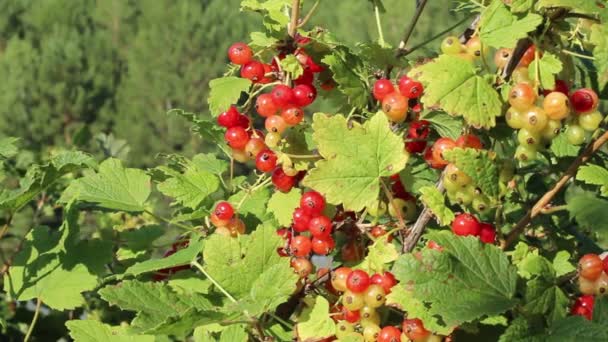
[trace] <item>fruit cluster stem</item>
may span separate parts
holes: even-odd
[[[543,210],[561,190],[566,185],[569,180],[575,176],[579,167],[584,163],[608,141],[608,130],[595,140],[588,144],[583,153],[577,157],[554,186],[541,197],[520,221],[516,224],[512,230],[508,233],[502,248],[505,249],[511,246],[522,232],[536,216],[542,213]]]
[[[296,32],[297,34],[299,16],[300,14],[300,0],[293,0],[292,3],[290,22],[288,30],[288,33],[290,37],[295,38]]]

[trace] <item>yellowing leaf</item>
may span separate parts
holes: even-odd
[[[313,127],[314,131],[313,137],[324,160],[318,161],[302,183],[324,194],[328,202],[336,205],[342,203],[347,210],[358,211],[376,202],[380,187],[379,182],[381,177],[386,177],[399,172],[403,169],[408,159],[408,155],[404,148],[402,139],[391,131],[388,120],[383,113],[379,113],[374,116],[363,125],[354,123],[352,128],[349,128],[346,119],[341,115],[329,116],[318,113],[314,116]]]
[[[296,326],[297,333],[300,341],[315,341],[335,335],[335,324],[333,320],[329,315],[329,303],[323,296],[317,296],[313,306],[306,309],[302,314],[298,320],[299,322]]]
[[[419,189],[421,195],[420,199],[431,211],[435,216],[439,224],[446,226],[450,224],[454,219],[454,214],[450,208],[445,205],[445,199],[443,195],[438,191],[436,187],[432,186],[426,186]]]
[[[297,188],[293,188],[290,192],[286,193],[278,191],[274,193],[268,202],[267,210],[272,213],[275,218],[280,225],[285,226],[289,226],[291,223],[294,210],[299,206],[301,194],[301,190]]]
[[[370,273],[380,273],[384,271],[387,264],[393,262],[398,258],[399,254],[396,248],[392,243],[387,241],[389,235],[384,235],[376,240],[372,245],[368,247],[368,254],[360,265],[360,267]]]
[[[529,75],[530,79],[536,79],[536,70],[538,65],[538,70],[539,79],[540,83],[544,89],[553,89],[555,86],[555,77],[562,69],[562,64],[560,60],[555,56],[549,53],[544,53],[540,59],[535,59],[529,66]]]

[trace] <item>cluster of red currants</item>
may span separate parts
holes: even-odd
[[[341,302],[334,305],[332,317],[337,323],[336,336],[339,339],[350,337],[362,338],[366,341],[375,341],[386,342],[411,340],[416,341],[432,341],[433,335],[425,329],[420,319],[405,319],[402,324],[402,330],[394,326],[380,327],[380,316],[377,311],[384,305],[387,295],[391,293],[391,288],[397,284],[397,281],[391,272],[376,273],[371,276],[363,270],[353,270],[348,267],[341,267],[332,272],[331,283],[331,289],[337,293],[341,293]]]
[[[408,110],[410,107],[410,101],[412,101],[412,110],[419,113],[421,109],[420,103],[416,100],[423,94],[424,88],[421,83],[407,76],[403,76],[398,81],[397,90],[390,80],[386,79],[380,79],[375,82],[373,89],[373,95],[375,99],[381,102],[381,106],[383,111],[391,122],[400,123],[406,120]]]
[[[235,211],[231,204],[225,201],[218,202],[210,216],[210,221],[216,228],[215,233],[226,236],[236,237],[237,236],[245,233],[246,227],[244,222],[239,218],[235,216]]]
[[[608,294],[608,256],[600,256],[596,254],[586,254],[580,258],[578,266],[579,276],[579,289],[582,294],[587,295],[604,295]]]
[[[453,233],[459,236],[477,236],[483,243],[494,244],[496,240],[496,229],[492,224],[479,221],[475,216],[467,213],[458,214],[452,222],[451,227]]]

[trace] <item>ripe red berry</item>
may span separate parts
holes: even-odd
[[[461,135],[456,141],[456,146],[463,148],[483,149],[483,145],[480,139],[476,135],[470,134],[464,134],[466,135]]]
[[[361,293],[365,291],[369,287],[370,283],[370,277],[365,271],[361,270],[353,270],[348,276],[346,280],[346,286],[351,292],[356,293]]]
[[[277,189],[282,192],[288,192],[292,189],[296,182],[296,178],[288,175],[283,171],[282,167],[277,167],[273,172],[271,178],[272,182]]]
[[[312,84],[314,80],[314,75],[310,70],[306,69],[305,69],[302,75],[296,79],[294,80],[294,84],[299,85],[304,84],[308,85],[312,85]]]
[[[272,66],[268,64],[263,64],[264,70],[264,77],[257,82],[260,84],[267,84],[272,82],[275,78],[273,74],[271,73],[274,71]]]
[[[569,87],[567,83],[565,81],[557,79],[556,81],[555,79],[555,85],[553,89],[546,89],[543,91],[543,95],[546,96],[550,93],[553,92],[559,92],[567,96],[569,95]]]
[[[240,73],[241,77],[248,79],[255,83],[263,79],[265,71],[263,64],[257,61],[251,61],[246,64],[242,66]]]
[[[406,138],[406,139],[419,140],[423,140],[427,138],[430,132],[429,122],[425,120],[419,121],[414,121],[410,124]],[[408,152],[413,153],[418,153],[423,152],[427,145],[427,141],[411,141],[406,143],[406,148]]]
[[[412,79],[404,75],[399,81],[399,90],[402,95],[410,99],[419,98],[422,94],[424,90],[423,85],[419,82]]]
[[[456,216],[452,223],[451,227],[454,234],[461,236],[467,236],[472,235],[477,236],[480,234],[481,228],[478,220],[472,215],[467,213],[463,213]]]
[[[296,208],[293,213],[292,216],[292,223],[293,229],[297,232],[303,232],[308,230],[309,228],[309,224],[311,220],[311,217],[304,209],[300,208]]]
[[[400,342],[401,340],[401,331],[397,328],[393,326],[386,326],[379,332],[377,338],[376,342]]]
[[[276,86],[275,86],[271,92],[272,99],[279,109],[285,108],[289,105],[293,103],[294,99],[294,95],[293,91],[290,87],[286,85],[281,84]]]
[[[429,331],[425,329],[421,320],[416,318],[414,319],[408,319],[404,320],[402,324],[402,328],[404,333],[409,339],[414,340],[419,340],[424,338],[431,334]]]
[[[519,63],[518,66],[522,67],[526,67],[530,65],[535,58],[535,54],[536,50],[534,43],[533,45],[530,45],[521,58]]]
[[[298,124],[303,120],[304,116],[304,112],[301,108],[294,106],[289,106],[281,112],[281,116],[284,120],[286,124],[290,126],[294,126]]]
[[[300,236],[293,237],[291,241],[290,246],[291,253],[295,256],[304,257],[310,254],[312,247],[311,240],[307,237],[302,235],[298,235]]]
[[[334,248],[335,247],[335,243],[333,239],[329,236],[325,237],[319,238],[313,236],[312,241],[312,249],[315,254],[322,255],[326,255],[330,253]]]
[[[256,103],[255,107],[258,114],[263,117],[269,117],[277,113],[278,107],[274,102],[270,94],[262,94],[256,99]]]
[[[342,311],[343,316],[344,320],[345,320],[350,323],[355,323],[359,321],[360,319],[360,312],[359,310],[355,311],[351,311],[345,308],[343,308]]]
[[[393,83],[390,80],[386,79],[378,79],[374,84],[373,91],[373,95],[376,100],[381,101],[383,100],[385,96],[394,92],[395,91]]]
[[[249,139],[249,135],[243,127],[237,126],[228,129],[225,133],[225,139],[229,146],[235,149],[243,149],[247,143]]]
[[[308,191],[301,196],[300,203],[300,208],[305,211],[308,215],[315,216],[320,215],[323,211],[325,207],[325,200],[321,194],[315,191]]]
[[[592,89],[586,88],[575,90],[570,97],[571,103],[574,110],[579,114],[583,114],[588,113],[593,111],[597,108],[599,99],[596,93]]]
[[[603,260],[603,269],[604,273],[608,274],[608,256],[605,256]]]
[[[313,237],[322,238],[329,237],[332,231],[332,221],[328,217],[323,215],[319,215],[311,219],[309,223],[309,230]]]
[[[397,284],[397,281],[393,274],[387,271],[381,274],[377,273],[373,275],[370,279],[371,284],[373,284],[380,285],[384,290],[386,295],[387,295],[391,292],[391,288]]]
[[[256,157],[256,167],[259,171],[264,172],[269,172],[273,170],[276,166],[277,162],[277,156],[273,151],[269,150],[260,151]]]
[[[445,137],[439,139],[433,144],[432,151],[432,157],[434,164],[441,168],[446,167],[448,163],[445,159],[443,155],[444,152],[453,148],[456,147],[456,143],[452,139]]]
[[[313,265],[312,264],[308,259],[299,257],[297,258],[293,258],[290,262],[291,267],[293,268],[295,273],[301,278],[305,278],[312,273],[313,269]]]
[[[224,220],[228,220],[232,218],[234,214],[234,210],[232,206],[229,202],[223,201],[217,204],[215,208],[214,212],[219,219]]]
[[[228,50],[228,56],[231,62],[238,65],[242,65],[246,64],[252,60],[253,53],[250,47],[246,43],[237,42],[230,46]]]
[[[230,106],[230,108],[226,111],[220,114],[217,119],[218,124],[223,127],[227,128],[231,128],[237,126],[239,123],[239,118],[240,114],[236,108],[235,106]]]
[[[594,304],[594,295],[584,295],[577,298],[575,302],[571,308],[571,315],[577,315],[582,316],[589,320],[592,320]]]
[[[381,226],[374,226],[370,231],[370,233],[373,237],[378,238],[385,235],[388,232]],[[386,238],[388,242],[391,242],[393,237],[391,235]]]
[[[589,254],[583,255],[580,259],[578,264],[580,276],[589,280],[597,280],[600,276],[603,270],[603,260],[596,254]]]
[[[249,128],[250,124],[250,120],[248,116],[241,114],[239,114],[237,126],[245,129]]]
[[[317,94],[316,88],[314,86],[307,84],[301,84],[293,87],[294,100],[294,104],[299,107],[305,107],[313,103],[316,98]]]
[[[493,225],[492,225],[488,223],[480,223],[480,231],[479,236],[481,241],[485,243],[492,244],[494,244],[496,240],[496,230]]]

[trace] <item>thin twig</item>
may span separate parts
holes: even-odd
[[[288,34],[294,39],[297,32],[300,9],[300,0],[292,0],[292,6],[291,13],[290,22],[288,30]]]
[[[413,17],[405,32],[401,41],[399,44],[398,49],[396,53],[396,58],[402,57],[404,52],[406,51],[405,47],[411,36],[413,32],[419,18],[426,5],[428,0],[422,0],[417,7]]]
[[[377,1],[374,1],[374,12],[379,38],[379,44],[384,47],[385,43],[381,21],[378,3]]]
[[[422,42],[410,48],[405,49],[402,53],[401,57],[404,57],[414,52],[424,46],[450,32],[461,25],[470,18],[470,16],[464,18],[455,24],[442,31]]]
[[[581,155],[575,159],[558,182],[554,185],[552,189],[546,192],[526,214],[514,227],[508,234],[503,245],[503,249],[507,248],[512,244],[513,244],[521,232],[528,226],[532,219],[541,214],[543,209],[544,209],[566,184],[569,180],[575,176],[579,167],[584,163],[608,141],[608,132],[605,132],[598,138],[589,144]]]
[[[320,3],[320,0],[317,0],[305,16],[300,22],[298,25],[298,28],[300,28],[304,26],[311,18]]]
[[[532,45],[532,40],[525,38],[518,41],[515,48],[513,50],[507,64],[504,69],[502,74],[502,78],[505,82],[508,81],[527,49]]]
[[[33,318],[30,324],[27,332],[25,336],[24,341],[25,342],[29,341],[30,338],[38,319],[41,307],[42,302],[40,298],[38,296],[37,300]]]

